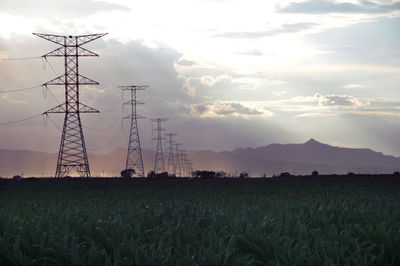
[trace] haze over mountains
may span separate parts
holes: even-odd
[[[232,174],[238,174],[243,171],[249,172],[251,176],[260,176],[264,174],[270,176],[284,172],[300,175],[309,174],[315,169],[321,174],[344,174],[351,171],[357,173],[391,173],[400,169],[400,157],[388,156],[370,149],[358,149],[337,147],[321,143],[311,138],[310,140],[302,144],[272,144],[267,146],[255,148],[241,148],[230,151],[219,152],[203,151],[192,151],[188,153],[193,162],[195,170],[222,170]],[[19,150],[0,150],[0,176],[7,177],[17,174],[24,174],[24,176],[52,176],[55,170],[57,154],[53,154],[33,151]],[[101,155],[95,154],[89,154],[89,158],[92,176],[117,176],[124,167],[126,156],[126,149],[119,148],[109,153]],[[154,167],[154,155],[153,151],[143,150],[143,157],[146,173]],[[164,160],[167,164],[167,154]]]

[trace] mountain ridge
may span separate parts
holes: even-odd
[[[271,175],[287,172],[294,174],[309,174],[314,170],[327,174],[343,174],[349,172],[379,172],[386,173],[397,171],[400,167],[400,158],[390,155],[385,155],[367,148],[347,148],[328,145],[311,138],[304,143],[294,144],[281,144],[275,143],[254,148],[238,148],[231,151],[214,152],[210,151],[189,151],[189,156],[194,164],[194,169],[224,171],[235,174],[245,171],[254,176],[266,174]],[[0,149],[0,176],[10,176],[23,173],[32,176],[53,176],[57,159],[57,153],[49,153],[37,151],[20,150]],[[92,176],[119,176],[119,172],[124,168],[127,150],[123,148],[117,148],[109,152],[102,154],[88,154],[90,166],[92,171]],[[146,174],[154,164],[154,152],[149,150],[142,151]],[[165,154],[165,163],[167,164],[167,154]]]

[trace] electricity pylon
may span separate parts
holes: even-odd
[[[136,95],[137,90],[144,90],[147,86],[139,86],[131,85],[129,86],[118,86],[124,91],[130,91],[130,100],[122,104],[125,105],[129,105],[131,113],[127,116],[123,117],[123,119],[130,119],[130,129],[128,149],[127,154],[126,165],[126,169],[132,174],[136,174],[137,177],[144,177],[144,169],[141,149],[137,119],[145,118],[137,114],[137,104],[145,104],[137,100]]]
[[[192,160],[188,159],[187,162],[189,174],[189,177],[192,177],[193,169],[193,164]]]
[[[175,133],[167,133],[169,134],[165,134],[168,138],[168,157],[167,172],[170,173],[174,173],[172,174],[176,176],[176,166],[174,162],[175,161],[174,150],[173,144],[174,144],[172,139],[173,137],[179,135]]]
[[[156,152],[155,157],[154,172],[155,174],[165,172],[165,165],[163,152],[162,147],[162,131],[166,131],[164,130],[166,129],[162,128],[161,123],[166,121],[169,119],[165,118],[154,118],[156,119],[151,119],[152,122],[156,122],[157,124],[157,129],[153,129],[157,131],[157,137],[155,138],[157,141]]]
[[[187,170],[186,166],[187,168],[186,161],[186,152],[184,150],[180,150],[180,163],[182,171],[182,176],[185,177],[187,176]]]
[[[177,176],[181,177],[182,175],[181,159],[181,155],[179,147],[180,146],[183,144],[179,143],[175,143],[175,162],[176,176]]]
[[[54,79],[47,82],[42,86],[55,85],[61,85],[65,86],[65,102],[43,113],[47,115],[50,113],[65,113],[64,123],[59,151],[55,177],[59,178],[67,176],[71,170],[75,170],[81,177],[90,177],[90,171],[80,116],[80,113],[99,113],[99,111],[80,102],[79,97],[79,85],[99,85],[99,83],[82,75],[79,74],[79,67],[78,58],[81,56],[97,56],[99,55],[82,47],[83,45],[102,37],[108,33],[73,36],[69,35],[68,36],[48,34],[34,33],[34,35],[62,46],[44,55],[43,58],[50,57],[64,57],[64,74]]]

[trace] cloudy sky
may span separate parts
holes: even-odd
[[[99,86],[81,87],[81,102],[101,110],[101,114],[82,114],[88,151],[100,153],[126,146],[127,123],[121,123],[122,112],[121,103],[129,95],[122,95],[118,85],[145,84],[150,88],[137,94],[146,104],[140,107],[140,114],[148,118],[159,117],[169,118],[165,125],[168,132],[179,132],[178,140],[187,149],[231,150],[237,147],[253,147],[276,143],[301,143],[313,138],[325,143],[348,147],[367,147],[387,154],[400,155],[400,1],[333,0],[277,1],[236,0],[134,1],[52,0],[0,0],[0,59],[38,57],[55,49],[56,45],[34,36],[32,32],[72,35],[105,32],[109,35],[84,46],[98,53],[100,57],[80,58],[80,73],[100,82]],[[52,114],[46,126],[42,117],[14,124],[5,125],[1,123],[27,118],[41,113],[63,101],[64,89],[60,86],[53,86],[46,90],[40,87],[16,92],[5,91],[37,86],[63,73],[63,59],[50,57],[48,62],[38,58],[27,60],[0,60],[0,110],[0,149],[27,149],[56,152],[59,145],[63,115]],[[152,124],[143,119],[139,124],[144,148],[151,148]]]

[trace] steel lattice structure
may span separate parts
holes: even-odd
[[[48,34],[34,33],[34,35],[62,46],[44,55],[43,58],[50,57],[64,57],[64,65],[65,73],[62,75],[42,85],[44,86],[53,85],[60,85],[65,86],[65,102],[43,113],[47,115],[50,113],[65,113],[64,123],[59,151],[55,177],[59,178],[67,176],[71,170],[75,170],[81,177],[90,177],[90,171],[80,116],[80,113],[99,113],[99,111],[80,102],[79,97],[79,85],[97,85],[100,83],[79,74],[79,65],[78,58],[81,56],[97,56],[99,55],[82,47],[83,45],[102,37],[108,33],[73,36],[68,36]]]
[[[136,95],[137,90],[143,90],[149,86],[140,86],[133,85],[129,86],[118,86],[124,91],[130,91],[130,100],[122,104],[131,106],[131,114],[122,118],[130,120],[130,129],[128,149],[126,163],[126,170],[133,170],[137,177],[143,177],[145,176],[140,141],[138,125],[137,119],[145,118],[137,114],[137,104],[145,104],[137,100]]]
[[[166,131],[164,130],[166,129],[162,128],[161,123],[166,121],[169,119],[165,118],[154,118],[156,119],[151,119],[152,122],[156,122],[157,124],[157,128],[153,130],[157,131],[157,137],[155,138],[157,141],[156,152],[155,157],[154,172],[155,174],[165,172],[165,167],[164,156],[162,148],[162,139],[163,141],[162,135],[162,131]]]
[[[174,154],[174,149],[173,145],[174,143],[172,139],[173,137],[179,135],[176,133],[167,133],[169,134],[165,134],[168,138],[168,157],[167,172],[170,173],[174,173],[172,174],[176,176],[176,168]]]
[[[180,152],[180,164],[182,171],[182,176],[185,177],[187,176],[186,161],[186,155],[185,151],[181,149]]]
[[[181,159],[181,155],[179,147],[180,146],[183,144],[179,143],[175,143],[176,148],[175,151],[175,162],[176,176],[179,177],[177,176],[181,177],[182,175],[182,170]]]

